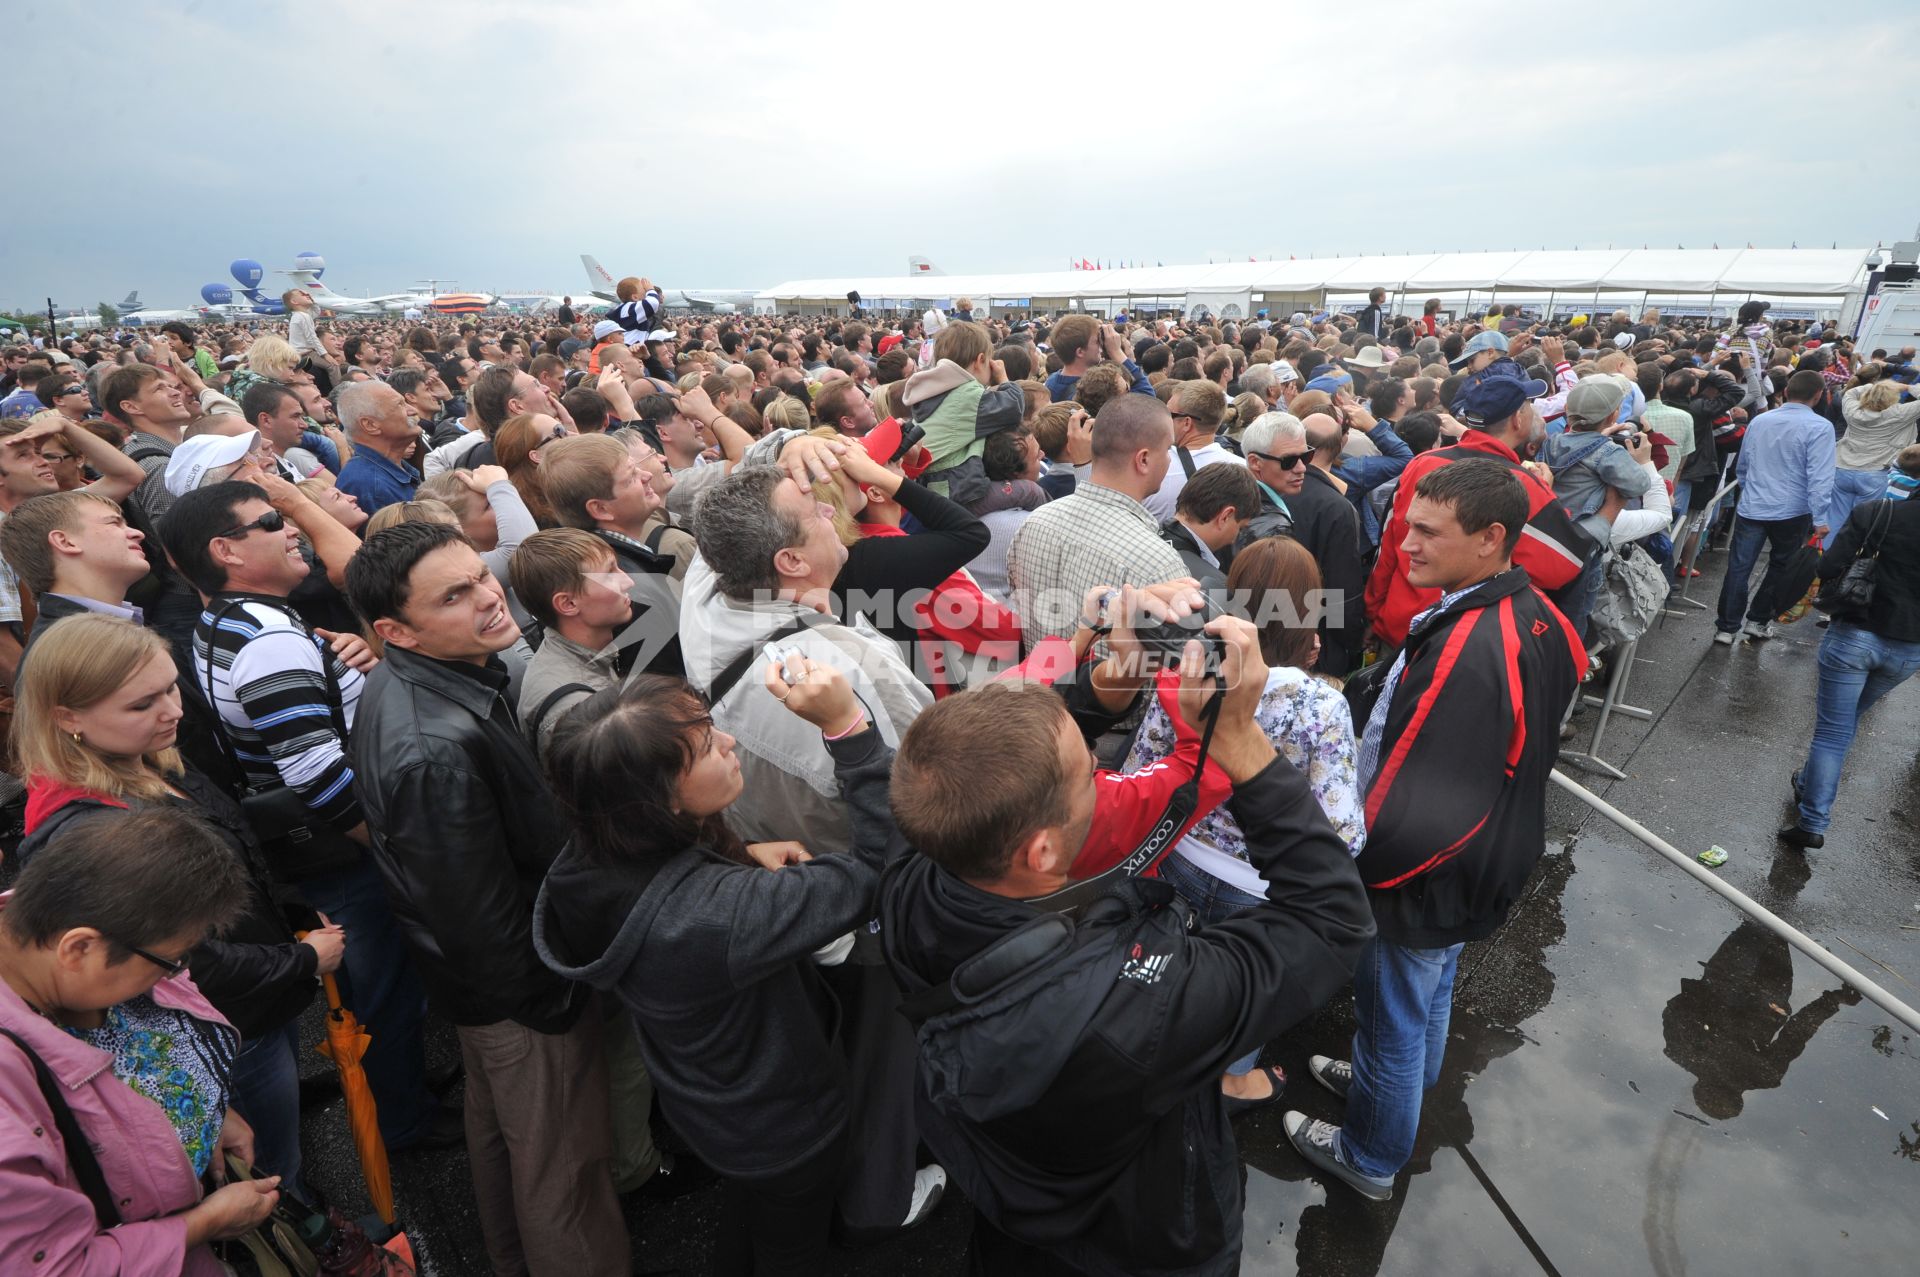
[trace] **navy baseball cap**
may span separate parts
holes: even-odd
[[[1456,392],[1452,405],[1453,414],[1468,425],[1483,426],[1503,421],[1513,416],[1528,400],[1547,394],[1548,387],[1545,381],[1528,377],[1524,369],[1513,359],[1503,356],[1469,378]]]

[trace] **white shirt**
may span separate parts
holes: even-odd
[[[1178,497],[1187,482],[1187,476],[1176,448],[1169,450],[1169,464],[1166,476],[1158,491],[1148,496],[1144,504],[1157,521],[1163,523],[1173,518]],[[1195,470],[1215,462],[1225,461],[1244,466],[1246,461],[1215,441],[1200,448],[1188,450]]]

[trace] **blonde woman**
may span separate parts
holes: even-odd
[[[814,425],[808,406],[793,395],[782,394],[766,406],[762,413],[763,430],[784,429],[811,431]],[[828,432],[836,438],[838,432]]]
[[[416,492],[415,506],[424,500],[443,502],[503,588],[508,588],[508,565],[519,544],[539,529],[539,525],[503,466],[487,465],[475,468],[450,470],[425,481]]]
[[[1916,432],[1920,427],[1920,398],[1900,403],[1905,386],[1888,378],[1846,390],[1842,398],[1842,411],[1848,428],[1837,444],[1835,481],[1825,524],[1836,533],[1844,527],[1855,505],[1883,496],[1896,459],[1903,448],[1916,442]]]
[[[123,618],[85,612],[57,621],[38,638],[17,684],[12,746],[28,788],[26,834],[16,855],[29,865],[55,835],[118,812],[170,808],[186,811],[209,823],[248,872],[250,890],[237,920],[224,939],[202,941],[188,956],[195,983],[245,1043],[232,1067],[232,1104],[256,1130],[255,1164],[300,1188],[297,1018],[311,1000],[317,975],[338,969],[345,950],[345,934],[315,914],[307,940],[297,942],[271,895],[257,842],[237,804],[221,789],[186,765],[174,746],[182,711],[175,663],[164,638]]]

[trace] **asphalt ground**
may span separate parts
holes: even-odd
[[[1385,1205],[1318,1181],[1287,1145],[1279,1115],[1288,1106],[1337,1122],[1340,1105],[1305,1075],[1308,1054],[1347,1055],[1352,1001],[1344,994],[1271,1045],[1265,1056],[1292,1076],[1285,1104],[1251,1114],[1237,1128],[1247,1179],[1243,1272],[1266,1274],[1726,1274],[1920,1271],[1920,1044],[1885,1013],[1572,797],[1550,788],[1547,856],[1503,930],[1462,955],[1446,1066],[1426,1102],[1416,1152]],[[1566,773],[1691,855],[1717,843],[1731,854],[1718,874],[1910,1003],[1920,996],[1920,679],[1895,691],[1869,716],[1851,753],[1825,849],[1805,854],[1780,847],[1772,835],[1792,814],[1787,782],[1810,736],[1819,630],[1810,616],[1769,642],[1713,647],[1711,613],[1683,608],[1643,639],[1627,700],[1655,712],[1650,723],[1615,715],[1601,751],[1625,781],[1563,765]],[[455,1277],[488,1272],[462,1151],[395,1156],[395,1194],[424,1273]],[[636,1272],[703,1272],[718,1218],[717,1188],[669,1203],[629,1206]],[[962,1273],[971,1209],[952,1192],[920,1230],[873,1248],[833,1252],[834,1271],[850,1274]],[[367,1209],[338,1102],[306,1113],[308,1175],[346,1207]],[[435,1065],[458,1054],[450,1028],[434,1021],[429,1051]],[[1691,593],[1711,605],[1725,556],[1714,554]],[[1594,718],[1579,716],[1583,749]]]

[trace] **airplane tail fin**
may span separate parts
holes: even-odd
[[[913,255],[908,258],[909,275],[942,275],[946,273],[941,270],[927,258],[923,256]]]
[[[124,311],[138,310],[140,305],[138,289],[129,292],[116,309]]]
[[[614,298],[618,281],[593,256],[582,254],[580,259],[590,282],[591,291],[596,295],[608,298]]]

